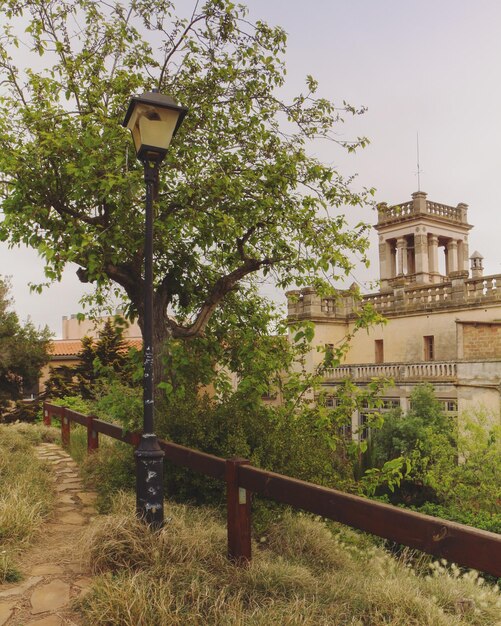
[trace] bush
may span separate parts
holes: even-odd
[[[377,468],[401,455],[412,467],[393,494],[381,487],[375,492],[379,495],[386,495],[391,503],[413,506],[423,511],[460,522],[486,529],[499,529],[499,516],[501,512],[501,426],[492,422],[481,411],[468,415],[451,418],[444,415],[430,385],[417,385],[411,396],[412,409],[406,414],[396,411],[385,415],[383,427],[373,435],[373,455]]]
[[[280,407],[269,407],[262,405],[251,411],[244,407],[236,395],[227,401],[215,403],[206,396],[201,397],[191,396],[171,406],[157,418],[157,434],[174,442],[225,458],[237,456],[249,459],[253,465],[301,479],[332,487],[340,484],[341,478],[336,462],[336,453],[330,447],[315,423],[304,413],[290,416]],[[182,500],[190,500],[202,503],[221,503],[225,496],[221,483],[184,469],[167,464],[166,485],[169,493]]]
[[[436,492],[440,504],[473,513],[483,511],[494,514],[501,514],[501,449],[501,424],[492,423],[481,410],[475,413],[462,415],[458,417],[459,425],[457,439],[457,458],[449,460],[446,453],[437,456],[437,461],[427,472],[426,479]]]
[[[399,408],[384,414],[384,421],[380,429],[375,431],[372,435],[372,440],[374,461],[376,466],[381,466],[387,461],[400,456],[411,456],[417,448],[422,457],[429,457],[434,453],[433,443],[439,435],[448,443],[454,445],[456,427],[454,419],[446,416],[440,403],[435,396],[432,385],[425,383],[416,386],[411,395],[411,409],[404,415]]]
[[[473,527],[492,532],[501,534],[501,513],[490,513],[484,510],[470,511],[464,509],[460,509],[452,505],[448,506],[428,502],[419,507],[410,507],[414,510],[422,513],[468,525]]]
[[[97,492],[98,496],[96,506],[102,514],[110,511],[112,504],[112,500],[116,493],[123,490],[132,490],[135,486],[135,468],[133,450],[132,446],[101,436],[99,449],[92,454],[82,456],[81,474],[84,481],[92,486]]]

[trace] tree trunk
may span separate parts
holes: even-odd
[[[165,380],[165,371],[164,356],[166,343],[172,335],[165,318],[164,307],[159,305],[154,298],[153,313],[153,373],[154,395],[155,403],[158,399],[159,395],[158,384]],[[138,316],[138,323],[142,333],[144,342],[144,317],[142,313]]]
[[[170,339],[171,335],[168,325],[166,323],[165,315],[162,307],[154,306],[153,317],[153,371],[155,390],[155,399],[158,399],[158,384],[165,380],[165,372],[164,355],[166,347],[166,342]]]

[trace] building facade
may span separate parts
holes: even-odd
[[[469,255],[468,237],[471,226],[467,220],[468,206],[462,203],[454,207],[427,200],[426,192],[415,192],[411,201],[395,206],[379,205],[376,228],[379,238],[380,292],[363,295],[360,302],[355,286],[328,298],[320,298],[312,288],[288,292],[288,320],[309,320],[315,324],[315,341],[317,345],[339,346],[354,330],[357,313],[361,306],[369,304],[387,319],[385,323],[354,334],[344,361],[340,366],[327,371],[323,386],[335,396],[335,387],[347,378],[362,386],[375,377],[387,377],[395,383],[385,391],[384,406],[388,409],[399,405],[404,410],[409,409],[409,396],[417,383],[431,382],[446,411],[456,413],[481,408],[495,420],[499,420],[501,400],[501,275],[483,276],[482,257],[477,251]],[[309,367],[313,368],[321,362],[323,355],[314,349],[310,355]],[[352,417],[355,432],[365,418],[357,414]]]

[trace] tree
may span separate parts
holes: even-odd
[[[128,348],[123,336],[123,328],[108,319],[99,330],[97,340],[87,336],[82,339],[82,349],[78,355],[80,362],[76,369],[80,392],[83,398],[92,398],[96,391],[95,386],[98,381],[112,376],[117,377],[124,382],[130,382],[131,374],[131,365],[128,361]]]
[[[221,319],[233,316],[255,292],[258,279],[271,273],[279,287],[310,285],[327,294],[333,281],[352,269],[351,252],[365,259],[367,224],[348,229],[342,210],[369,202],[373,189],[357,194],[337,171],[308,155],[309,144],[316,139],[329,139],[349,151],[366,144],[365,137],[350,143],[336,140],[332,130],[342,122],[343,113],[362,113],[345,102],[339,107],[317,95],[318,83],[308,75],[305,90],[287,103],[278,97],[285,80],[284,55],[287,37],[281,28],[246,21],[246,9],[227,0],[196,1],[191,17],[176,17],[171,1],[139,0],[125,4],[92,0],[1,0],[4,22],[0,48],[0,162],[3,220],[0,224],[0,238],[13,245],[23,243],[35,248],[44,260],[48,281],[58,280],[66,264],[77,263],[79,279],[95,285],[94,301],[101,304],[109,290],[123,289],[128,299],[128,313],[143,323],[143,186],[141,168],[134,157],[129,136],[120,124],[131,94],[156,88],[190,107],[188,115],[167,156],[157,202],[155,249],[154,342],[156,355],[167,337],[188,339],[202,336],[218,309]],[[14,63],[20,41],[33,57],[23,69]],[[27,25],[23,38],[18,35],[20,19]],[[33,70],[40,55],[46,69]]]
[[[437,496],[437,475],[445,476],[444,467],[456,467],[458,458],[457,437],[457,418],[448,416],[444,412],[442,404],[436,397],[433,386],[427,382],[415,386],[411,394],[409,411],[403,414],[400,409],[386,413],[381,428],[374,431],[372,438],[371,460],[377,467],[368,471],[369,479],[378,476],[381,468],[397,469],[403,476],[401,468],[405,468],[405,479],[393,493],[391,497],[392,501],[410,504],[420,504],[426,500],[435,500]]]
[[[15,312],[10,310],[11,302],[8,296],[9,290],[8,282],[0,278],[0,412],[4,411],[11,401],[20,399],[24,390],[33,385],[39,379],[41,367],[48,362],[48,350],[50,334],[47,328],[41,331],[37,330],[32,323],[28,321],[24,325],[20,324],[18,317]]]
[[[449,446],[436,442],[437,452],[434,463],[429,467],[426,477],[427,483],[433,487],[440,503],[465,513],[473,511],[482,511],[486,513],[501,515],[501,484],[499,478],[501,474],[501,425],[498,418],[492,419],[480,406],[473,411],[459,415],[454,445]]]
[[[118,380],[126,386],[132,384],[135,360],[131,358],[131,352],[123,336],[123,328],[119,320],[107,320],[99,330],[96,338],[85,336],[82,340],[82,348],[77,356],[79,363],[73,367],[64,366],[51,370],[51,374],[45,385],[47,398],[62,398],[70,396],[79,395],[86,400],[93,398],[102,391],[101,387],[112,380]]]
[[[416,450],[420,450],[420,455],[429,458],[432,454],[433,444],[437,437],[446,437],[449,442],[454,442],[456,429],[453,419],[445,415],[442,405],[436,396],[432,385],[428,383],[423,383],[416,386],[411,393],[410,401],[411,405],[409,411],[403,415],[399,408],[386,414],[381,428],[374,433],[374,453],[377,465],[402,455],[409,456]]]

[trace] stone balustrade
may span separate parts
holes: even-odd
[[[436,380],[445,381],[455,381],[457,378],[457,363],[448,361],[429,361],[431,362],[413,363],[400,363],[365,365],[345,365],[334,368],[327,369],[325,375],[325,380],[330,381],[340,381],[348,378],[354,381],[369,381],[375,378],[386,378],[394,380],[395,382],[410,381]]]
[[[474,279],[470,279],[465,281],[467,300],[472,300],[474,301],[479,299],[486,300],[492,299],[496,300],[500,298],[501,294],[501,275],[493,275],[491,276],[481,277]]]
[[[455,207],[432,201],[426,200],[426,194],[416,194],[416,196],[421,196],[422,203],[419,198],[399,204],[400,205],[389,206],[383,203],[378,206],[378,224],[382,224],[399,220],[412,215],[421,215],[426,214],[457,223],[467,223],[467,205],[460,203]]]
[[[427,201],[426,204],[427,208],[427,212],[432,215],[436,215],[450,219],[456,221],[462,221],[460,208],[454,207],[431,201]]]
[[[393,206],[389,206],[385,204],[378,205],[378,223],[381,223],[400,219],[403,217],[417,213],[413,202],[412,200],[398,205]]]
[[[475,278],[460,277],[441,283],[417,286],[417,284],[397,286],[391,291],[363,295],[360,301],[351,290],[341,291],[337,297],[320,298],[312,289],[289,292],[289,318],[298,319],[341,319],[346,320],[353,316],[363,305],[370,304],[382,315],[389,316],[393,313],[398,314],[452,308],[467,305],[497,303],[501,302],[501,274]]]
[[[394,292],[388,292],[384,293],[369,294],[364,296],[363,299],[364,304],[371,304],[378,312],[383,313],[394,308],[395,304],[395,297]]]

